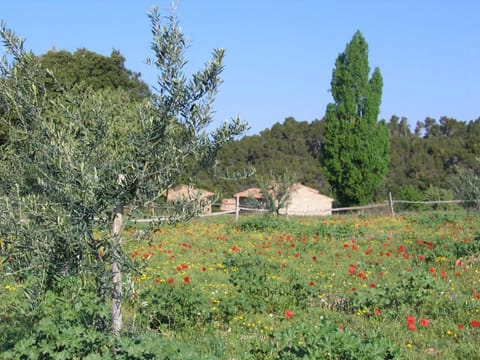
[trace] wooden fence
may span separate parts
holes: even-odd
[[[323,211],[326,213],[347,213],[360,212],[375,209],[384,209],[383,213],[387,213],[392,216],[395,216],[395,205],[405,204],[406,205],[436,205],[455,204],[470,203],[475,202],[480,203],[480,200],[448,200],[426,201],[418,201],[396,200],[392,199],[392,195],[389,193],[389,199],[381,203],[367,205],[363,206],[345,207],[327,209]],[[235,213],[235,220],[238,221],[239,219],[240,212],[251,212],[264,213],[269,211],[264,209],[241,207],[237,207],[233,210],[223,211],[206,214],[201,214],[200,217],[214,216],[218,216]]]

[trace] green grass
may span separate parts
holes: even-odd
[[[336,216],[321,218],[279,218],[264,216],[244,216],[235,224],[233,216],[199,219],[186,223],[151,229],[145,224],[130,224],[125,232],[123,248],[128,257],[139,265],[139,272],[131,272],[124,266],[124,334],[120,343],[97,331],[99,313],[108,316],[108,310],[97,301],[95,287],[81,279],[67,278],[58,284],[58,293],[47,292],[40,304],[33,304],[29,299],[29,284],[2,282],[0,290],[0,337],[9,340],[0,346],[2,358],[86,358],[113,358],[111,349],[116,348],[116,359],[432,359],[476,359],[480,328],[480,218],[476,212],[444,212],[414,213],[397,217]]]
[[[132,229],[126,246],[129,256],[140,259],[145,266],[141,274],[134,280],[129,313],[137,313],[135,326],[129,319],[126,325],[147,328],[163,336],[190,344],[206,355],[214,342],[218,358],[313,358],[317,357],[346,358],[429,358],[433,355],[448,359],[475,358],[480,328],[476,327],[476,321],[480,321],[480,287],[479,283],[480,225],[478,214],[457,212],[444,213],[413,214],[395,218],[332,217],[319,219],[279,219],[268,217],[246,217],[238,225],[231,221],[215,222],[210,219],[160,229],[147,242]],[[408,329],[408,316],[415,317],[415,330]]]

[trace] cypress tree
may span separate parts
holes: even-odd
[[[343,205],[352,205],[369,203],[374,197],[375,190],[379,188],[388,171],[389,157],[389,133],[385,122],[377,120],[379,113],[382,93],[383,79],[379,69],[375,68],[369,79],[370,71],[368,60],[368,45],[362,34],[357,31],[343,53],[337,57],[331,83],[331,90],[334,102],[327,105],[325,120],[326,124],[324,141],[322,149],[322,163],[327,177],[334,190],[337,200]]]

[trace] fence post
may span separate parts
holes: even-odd
[[[239,200],[239,196],[237,196],[236,199],[236,210],[235,208],[236,212],[235,221],[238,222],[239,216],[239,211],[240,207]]]
[[[389,201],[392,218],[393,217],[395,216],[394,207],[393,203],[392,196],[391,192],[389,192]]]

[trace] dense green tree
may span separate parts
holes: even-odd
[[[337,57],[331,83],[331,90],[334,101],[327,106],[325,120],[326,124],[325,135],[323,146],[322,161],[326,175],[335,192],[337,200],[344,205],[363,204],[372,200],[375,190],[379,188],[388,170],[389,158],[389,133],[385,123],[377,120],[380,108],[383,81],[379,68],[375,69],[370,77],[370,68],[368,62],[368,45],[361,33],[357,31],[343,53]]]
[[[42,82],[45,86],[46,91],[44,95],[47,99],[52,99],[60,94],[66,89],[70,91],[74,90],[80,92],[87,89],[100,90],[109,90],[120,89],[124,91],[124,101],[138,101],[149,96],[151,92],[147,84],[140,79],[141,74],[133,72],[125,68],[125,59],[118,50],[113,50],[110,56],[104,56],[83,48],[77,50],[73,53],[63,50],[59,51],[55,50],[51,50],[44,54],[38,57],[39,62],[46,71],[38,75],[43,77]],[[0,123],[0,145],[4,144],[8,136],[6,132],[7,128],[4,124]],[[13,115],[4,113],[5,109],[0,109],[0,116],[4,117]]]
[[[59,85],[69,88],[80,85],[83,87],[90,87],[95,90],[108,89],[122,89],[131,95],[132,99],[138,100],[149,96],[150,92],[148,85],[140,79],[141,74],[134,72],[125,68],[125,59],[118,50],[113,50],[109,57],[81,48],[72,53],[65,50],[51,50],[44,54],[39,56],[39,60],[43,67],[52,71],[56,79],[50,77],[46,77],[46,87],[49,94],[53,94],[59,91]]]

